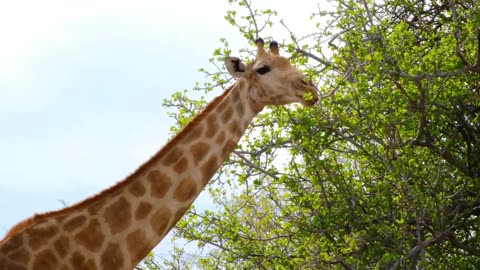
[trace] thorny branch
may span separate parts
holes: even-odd
[[[332,64],[331,62],[325,59],[323,59],[309,52],[302,50],[299,45],[297,40],[296,40],[295,36],[291,30],[286,26],[283,20],[279,22],[286,28],[289,33],[292,40],[295,44],[296,48],[296,52],[297,52],[307,57],[311,58],[324,65],[327,67],[331,66]]]

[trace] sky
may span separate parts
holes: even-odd
[[[209,67],[208,60],[214,50],[220,46],[220,38],[225,37],[234,49],[243,48],[249,44],[224,18],[227,10],[232,8],[227,0],[181,1],[146,1],[98,0],[68,1],[62,0],[20,1],[0,1],[0,208],[2,212],[0,219],[0,238],[14,224],[34,214],[62,208],[61,201],[72,204],[97,193],[123,179],[162,147],[168,140],[170,126],[174,124],[161,104],[163,99],[180,90],[191,89],[196,82],[206,81],[199,69]],[[294,31],[304,31],[310,14],[317,9],[316,1],[308,0],[299,5],[297,1],[275,1],[275,6],[268,7],[265,2],[253,7],[276,9]],[[277,36],[279,41],[288,39],[288,32],[282,29],[264,31],[267,36]],[[195,205],[208,204],[208,198],[200,196]],[[161,248],[168,254],[170,248],[168,239]]]

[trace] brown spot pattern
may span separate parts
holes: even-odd
[[[207,126],[207,128],[206,137],[210,138],[214,136],[217,132],[219,128],[219,126],[217,122],[217,119],[215,114],[213,114],[206,118]]]
[[[0,257],[0,266],[4,267],[2,269],[14,270],[27,270],[27,268],[11,262],[11,261],[6,259],[2,257]]]
[[[89,250],[93,252],[94,252],[98,251],[105,238],[103,232],[102,232],[100,224],[97,219],[92,219],[94,220],[91,220],[87,227],[86,227],[78,233],[75,236],[75,241]]]
[[[5,254],[9,252],[18,248],[22,248],[23,246],[23,234],[18,234],[13,236],[6,242],[6,243],[1,246],[0,247],[0,252],[4,253]]]
[[[104,215],[111,232],[113,235],[122,231],[130,225],[132,217],[132,208],[130,204],[124,197],[120,197],[120,198],[105,209],[105,213]]]
[[[218,113],[220,113],[224,112],[226,108],[227,108],[229,107],[224,105],[226,104],[230,104],[231,102],[231,96],[227,95],[220,104],[219,103],[216,109]]]
[[[164,235],[165,231],[169,224],[172,215],[171,211],[167,208],[163,207],[159,209],[153,214],[151,221],[150,219],[150,223],[152,227],[157,233],[160,236]]]
[[[239,100],[240,96],[240,95],[238,91],[234,91],[233,94],[233,101],[236,102]]]
[[[149,242],[144,231],[143,231],[139,229],[127,235],[127,246],[130,256],[132,263],[136,264],[141,260],[149,253],[153,246]]]
[[[131,194],[137,197],[143,196],[146,190],[143,184],[139,181],[132,181],[129,185],[129,190]]]
[[[175,214],[173,221],[172,227],[175,226],[175,225],[183,216],[189,208],[188,206],[186,207],[180,208]]]
[[[30,245],[33,250],[36,250],[43,246],[45,246],[53,236],[57,233],[58,233],[58,229],[57,228],[53,226],[48,226],[50,227],[32,227],[27,229],[26,232],[28,236],[29,242]]]
[[[239,123],[236,121],[232,121],[229,125],[228,130],[229,128],[230,133],[233,135],[241,135],[241,130],[239,126]]]
[[[220,131],[218,135],[217,134],[216,143],[220,145],[223,144],[224,140],[225,142],[225,133],[224,131]]]
[[[70,245],[69,240],[66,236],[62,235],[54,242],[54,247],[58,255],[62,258],[66,256]]]
[[[243,104],[244,103],[238,102],[236,106],[236,110],[239,117],[243,117],[245,114],[245,108]]]
[[[103,204],[100,202],[95,202],[97,203],[93,203],[88,209],[88,213],[91,215],[95,215],[103,208]]]
[[[23,262],[28,263],[30,259],[30,253],[23,247],[14,250],[8,254],[8,258],[14,261],[20,262],[19,261]],[[1,267],[3,265],[1,264],[0,264]]]
[[[157,170],[153,170],[155,171],[152,171],[148,174],[147,179],[150,183],[151,187],[151,195],[162,199],[170,188],[172,184],[170,177],[163,173]]]
[[[115,243],[109,243],[109,244],[102,254],[101,257],[101,269],[108,270],[115,270],[119,269],[123,266],[124,262],[124,258],[121,251],[120,246],[119,244]]]
[[[182,180],[182,181],[177,187],[174,192],[174,199],[181,202],[185,202],[191,199],[192,199],[193,196],[197,194],[197,186],[195,182],[190,178],[186,178]]]
[[[136,220],[140,220],[146,218],[151,211],[153,206],[150,203],[146,202],[141,202],[138,206],[135,212],[135,218]]]
[[[233,109],[230,107],[229,107],[223,112],[221,120],[225,123],[232,117],[233,113]]]
[[[193,156],[193,161],[195,165],[199,165],[198,164],[204,157],[207,153],[210,148],[210,146],[206,143],[202,142],[198,142],[191,147],[191,151]]]
[[[188,162],[187,158],[183,157],[177,161],[173,167],[175,171],[179,174],[186,170],[188,167]]]
[[[93,260],[91,259],[86,259],[80,252],[76,251],[77,252],[74,252],[70,258],[70,264],[73,268],[73,270],[96,270],[97,268]]]
[[[213,155],[202,165],[201,169],[200,167],[203,177],[203,184],[205,185],[211,178],[217,170],[218,168],[217,161],[217,157],[214,155]]]
[[[245,119],[243,122],[242,128],[243,127],[245,129],[249,126],[251,121]]]
[[[246,87],[244,80],[243,82],[243,80],[239,80],[237,81],[238,87],[238,89],[243,89],[248,90],[244,88]]]
[[[61,223],[66,219],[67,215],[63,215],[58,217],[57,216],[56,221],[59,223]]]
[[[222,157],[226,157],[232,150],[233,152],[234,147],[236,146],[236,142],[232,140],[227,140],[224,145],[222,149]]]
[[[82,215],[81,215],[73,218],[67,222],[65,224],[63,228],[68,232],[71,232],[77,228],[83,225],[86,221],[86,216]]]
[[[183,153],[179,148],[175,148],[171,149],[162,161],[162,162],[165,166],[169,166],[173,164],[182,157]]]
[[[194,141],[202,136],[203,130],[203,126],[201,125],[197,125],[192,129],[190,129],[183,132],[187,132],[185,136],[182,141],[182,143],[187,144]]]
[[[53,250],[47,249],[46,250],[39,252],[34,259],[33,264],[33,269],[38,270],[49,270],[57,268],[59,266],[59,262],[52,251]]]

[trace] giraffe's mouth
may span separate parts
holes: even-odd
[[[319,100],[317,87],[315,86],[311,80],[305,80],[305,78],[303,78],[300,82],[300,87],[298,92],[297,90],[297,97],[300,101],[301,104],[307,107],[311,107],[315,105],[318,101]]]
[[[313,107],[316,103],[316,101],[312,100],[308,100],[302,99],[302,101],[300,103],[306,107]]]
[[[315,105],[318,101],[319,100],[318,95],[316,89],[311,89],[311,90],[307,92],[297,96],[299,99],[301,104],[307,107],[311,107]]]
[[[315,105],[317,101],[318,100],[305,100],[305,103],[302,104],[307,107],[311,107]]]

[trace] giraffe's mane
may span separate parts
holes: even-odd
[[[0,241],[0,243],[3,242],[37,222],[40,222],[46,219],[74,212],[87,206],[95,202],[104,197],[114,193],[120,190],[136,178],[144,173],[151,165],[155,163],[176,144],[180,140],[199,122],[207,116],[216,106],[219,103],[226,97],[236,84],[235,83],[229,87],[220,95],[215,98],[199,113],[178,133],[169,141],[153,156],[123,180],[108,188],[82,201],[62,209],[33,215],[33,216],[17,223],[10,229]]]

